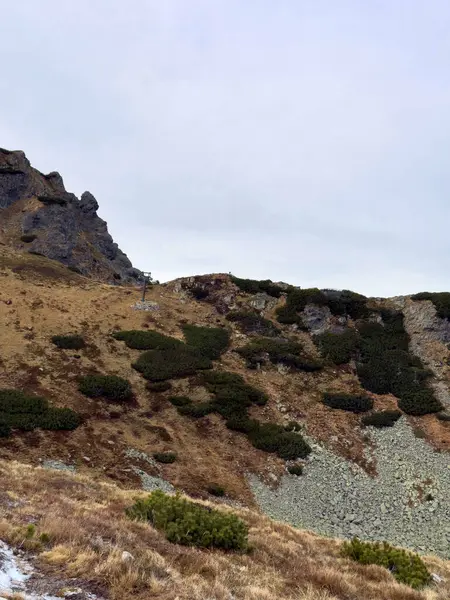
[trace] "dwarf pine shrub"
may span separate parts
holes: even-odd
[[[153,457],[157,462],[165,464],[171,464],[175,462],[177,458],[177,456],[175,452],[163,452],[159,453],[153,453]]]
[[[73,334],[68,335],[56,335],[51,338],[51,340],[58,348],[63,349],[70,349],[79,350],[85,347],[85,341],[83,337],[79,335]]]
[[[204,548],[216,548],[224,550],[241,550],[246,551],[248,547],[248,526],[234,514],[206,507],[183,498],[178,495],[170,496],[157,489],[144,499],[138,499],[134,505],[126,510],[127,515],[133,519],[148,521],[157,529],[163,531],[170,542],[179,544]]]
[[[344,542],[342,550],[343,555],[359,563],[366,565],[373,564],[384,567],[390,571],[396,580],[417,590],[431,582],[431,576],[426,566],[420,557],[416,554],[392,546],[386,542],[378,543],[363,542],[356,538],[348,542]]]
[[[358,334],[355,330],[348,328],[342,333],[334,333],[328,332],[314,336],[314,341],[324,358],[329,360],[337,365],[348,363],[351,359],[355,357],[359,344],[359,338]]]
[[[284,291],[282,287],[275,284],[270,280],[261,280],[243,279],[231,276],[231,281],[242,291],[246,293],[253,294],[264,292],[271,296],[278,298],[281,294]]]
[[[185,396],[170,396],[169,398],[169,402],[173,405],[177,407],[191,405],[192,401],[189,397]]]
[[[255,448],[269,452],[274,452],[281,458],[285,460],[294,460],[298,458],[305,458],[310,454],[311,450],[310,446],[299,433],[290,432],[286,432],[283,426],[272,423],[258,423],[258,425],[251,430],[248,435],[249,439]]]
[[[138,371],[147,379],[153,382],[164,381],[170,379],[190,376],[195,374],[197,370],[208,369],[212,368],[212,361],[197,350],[182,343],[174,348],[166,348],[155,350],[150,350],[143,352],[132,366]]]
[[[68,408],[59,408],[50,406],[47,400],[41,397],[32,395],[18,390],[6,389],[0,389],[0,437],[8,437],[13,429],[25,431],[31,431],[38,428],[49,430],[72,430],[77,428],[81,424],[82,420],[80,415],[74,411]]]
[[[360,354],[357,371],[361,383],[364,388],[374,393],[385,394],[391,393],[397,397],[399,408],[408,414],[417,416],[435,412],[442,410],[442,405],[435,397],[431,388],[427,386],[427,381],[431,374],[429,370],[425,369],[420,359],[409,352],[409,337],[404,328],[403,321],[403,315],[399,312],[384,310],[380,314],[384,323],[366,322],[360,323],[358,327],[360,338],[359,342]]]
[[[119,331],[112,334],[115,339],[120,341],[124,341],[129,348],[141,350],[151,350],[173,348],[183,345],[183,342],[172,337],[160,333],[156,331],[148,330],[130,330],[126,331]]]
[[[290,474],[294,475],[299,476],[303,475],[303,466],[298,464],[294,464],[296,465],[290,465],[287,469]]]
[[[327,392],[323,394],[322,402],[331,408],[338,409],[356,413],[360,413],[368,411],[373,408],[373,400],[369,397],[358,394],[338,393],[331,393]]]
[[[309,372],[319,370],[323,367],[322,363],[305,355],[303,347],[300,343],[283,339],[277,339],[271,338],[259,337],[254,339],[248,344],[243,347],[236,350],[236,352],[246,359],[248,364],[251,365],[256,362],[260,362],[264,361],[264,357],[268,356],[269,360],[274,364],[283,364],[292,368]]]
[[[221,328],[204,327],[188,324],[184,324],[182,328],[186,341],[187,345],[197,350],[201,354],[206,357],[213,360],[219,359],[222,354],[227,350],[230,342],[230,334],[227,329]]]
[[[195,419],[198,418],[202,418],[216,411],[216,408],[212,402],[203,402],[201,403],[194,403],[182,405],[177,407],[177,411],[184,416],[188,416]]]
[[[170,390],[172,388],[172,384],[168,381],[162,381],[158,382],[147,382],[146,387],[149,391],[158,392],[158,393]]]
[[[81,378],[79,382],[79,391],[86,396],[94,398],[101,397],[114,401],[123,401],[130,400],[133,394],[130,382],[127,380],[118,376],[112,375],[88,375]]]
[[[211,483],[207,488],[207,492],[211,495],[218,497],[222,497],[225,496],[225,488],[216,483]]]
[[[262,336],[271,337],[278,335],[280,333],[280,329],[271,321],[261,316],[255,312],[249,311],[232,311],[225,316],[227,320],[236,324],[240,331],[247,334],[251,333],[255,333]]]
[[[362,417],[361,422],[364,426],[372,426],[377,428],[390,427],[394,426],[395,424],[401,416],[401,412],[397,410],[385,410],[366,415]]]

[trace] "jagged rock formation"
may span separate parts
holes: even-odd
[[[84,275],[111,282],[132,282],[141,278],[141,272],[134,268],[125,254],[121,251],[108,232],[107,223],[97,215],[98,203],[92,194],[87,191],[83,193],[80,199],[65,190],[62,178],[56,171],[46,175],[33,168],[23,152],[0,149],[0,242],[15,248],[22,248],[32,253],[41,254],[51,259],[58,261]]]

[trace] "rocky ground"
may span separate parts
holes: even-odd
[[[370,540],[384,540],[422,552],[433,552],[443,557],[450,558],[450,458],[448,454],[434,451],[423,439],[417,437],[403,417],[393,428],[368,429],[371,442],[368,446],[369,459],[376,461],[378,475],[372,478],[360,468],[316,444],[302,476],[285,475],[276,489],[271,489],[254,475],[249,476],[250,485],[261,508],[272,517],[325,535],[346,538],[356,536]]]

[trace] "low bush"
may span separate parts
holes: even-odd
[[[226,422],[226,427],[231,430],[247,434],[256,429],[259,425],[258,421],[249,418],[246,413],[244,414],[239,414],[231,416]]]
[[[431,374],[429,370],[425,369],[420,359],[409,352],[409,337],[404,328],[402,313],[383,309],[380,313],[383,323],[365,322],[358,324],[360,354],[357,371],[362,386],[369,391],[379,394],[394,394],[398,399],[398,405],[400,409],[409,414],[418,416],[442,410],[442,405],[434,396],[432,389],[428,387],[427,381]]]
[[[165,464],[171,464],[175,462],[177,457],[176,453],[172,452],[164,452],[160,453],[153,453],[153,457],[157,462]]]
[[[300,424],[296,421],[290,421],[289,423],[284,426],[285,431],[292,432],[297,432],[301,431],[302,428]]]
[[[318,288],[311,288],[309,289],[293,289],[288,293],[285,306],[279,307],[276,312],[278,322],[285,324],[297,324],[301,327],[304,327],[300,314],[308,304],[314,304],[322,306],[327,303],[327,298]]]
[[[282,287],[275,284],[270,280],[261,280],[243,279],[231,276],[231,281],[242,291],[250,294],[254,294],[264,292],[273,297],[279,298],[281,294],[284,290]]]
[[[172,384],[168,381],[160,381],[158,382],[147,382],[146,387],[149,391],[160,393],[170,390],[172,388]]]
[[[202,418],[214,412],[215,412],[216,408],[213,403],[209,402],[204,402],[200,403],[194,403],[182,405],[177,407],[177,411],[184,416],[188,416],[192,418]]]
[[[282,426],[272,423],[259,424],[249,432],[248,436],[254,447],[267,452],[275,452],[281,458],[285,460],[294,460],[298,458],[306,458],[312,450],[309,445],[300,434],[291,432],[286,432]]]
[[[113,333],[112,336],[117,340],[124,341],[129,348],[141,350],[151,350],[172,348],[176,348],[183,344],[183,342],[174,338],[167,336],[156,331],[142,330],[130,330],[128,331],[121,331]]]
[[[255,333],[262,336],[271,337],[278,335],[280,333],[280,329],[271,321],[262,317],[255,312],[247,311],[233,311],[227,314],[226,319],[237,324],[240,331],[247,334],[251,333]]]
[[[169,496],[158,490],[153,492],[146,499],[140,499],[131,507],[125,511],[130,518],[148,521],[157,529],[162,530],[170,542],[186,545],[207,548],[218,548],[224,550],[248,550],[248,526],[234,514],[215,510],[187,500],[178,496]]]
[[[177,407],[183,406],[190,405],[192,404],[192,400],[189,397],[185,396],[172,396],[170,397],[169,398],[169,402],[173,405]]]
[[[281,339],[277,339],[260,337],[253,340],[245,346],[236,350],[236,352],[246,359],[248,364],[252,364],[264,361],[266,355],[273,364],[283,364],[297,370],[310,371],[320,370],[323,366],[322,363],[305,355],[303,349],[302,345],[297,342]]]
[[[362,319],[369,316],[370,312],[366,305],[367,301],[367,297],[349,290],[343,290],[339,291],[331,290],[326,290],[325,293],[327,299],[326,303],[333,315],[338,316],[348,316],[354,319]]]
[[[356,353],[359,346],[359,336],[355,330],[348,328],[342,333],[333,333],[329,332],[314,336],[314,340],[323,357],[338,365],[347,363],[356,356]]]
[[[86,396],[94,398],[101,397],[116,401],[125,401],[132,398],[132,389],[129,381],[118,376],[112,375],[88,375],[81,378],[79,382],[79,391]]]
[[[392,427],[398,420],[401,416],[401,412],[397,410],[385,410],[366,415],[364,416],[361,421],[364,426],[372,426],[378,428],[388,427]]]
[[[303,466],[301,465],[290,465],[287,469],[290,474],[294,475],[299,476],[303,475]]]
[[[20,238],[22,242],[26,243],[30,243],[37,239],[37,235],[33,234],[23,234]]]
[[[208,369],[212,368],[212,363],[210,359],[201,354],[196,350],[181,343],[180,345],[172,348],[166,348],[155,350],[149,350],[141,354],[132,366],[138,371],[147,379],[154,382],[190,376],[195,374],[197,370]]]
[[[397,400],[398,407],[407,414],[414,416],[422,416],[427,414],[438,413],[443,409],[443,405],[435,397],[431,388],[422,388],[407,395],[405,394]]]
[[[204,356],[212,360],[219,359],[222,354],[227,350],[230,342],[230,334],[227,329],[221,328],[204,327],[195,325],[185,324],[182,328],[186,341],[187,345],[195,349]]]
[[[0,437],[8,437],[13,429],[17,429],[25,431],[30,431],[38,428],[50,430],[74,430],[81,424],[82,420],[79,414],[68,408],[60,408],[49,406],[48,401],[44,398],[28,394],[19,390],[2,389],[0,392]]]
[[[217,497],[221,497],[225,496],[225,488],[215,483],[213,483],[207,487],[207,492],[212,495]]]
[[[206,388],[216,397],[214,402],[217,412],[228,419],[234,415],[244,413],[248,407],[254,404],[262,406],[266,404],[268,400],[267,395],[260,390],[246,383],[239,374],[217,371],[203,373],[203,378]]]
[[[85,341],[83,337],[79,335],[56,335],[51,338],[51,340],[58,348],[63,349],[70,349],[79,350],[85,347]]]
[[[324,404],[334,409],[339,409],[356,413],[360,413],[368,411],[373,408],[373,400],[366,396],[343,393],[331,393],[325,392],[322,399]]]
[[[430,300],[435,307],[437,312],[437,316],[444,319],[450,319],[450,292],[439,292],[435,293],[423,292],[411,296],[412,299],[416,301],[426,300]]]
[[[209,295],[209,291],[201,286],[197,286],[193,288],[190,291],[194,298],[199,301],[206,299]]]
[[[420,557],[416,554],[392,546],[386,542],[380,543],[363,542],[356,538],[348,542],[344,542],[342,550],[343,555],[361,564],[365,565],[376,564],[389,570],[396,580],[417,590],[431,582],[431,576],[426,566]]]

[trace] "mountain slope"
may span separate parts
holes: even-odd
[[[139,303],[140,289],[130,286],[115,286],[94,282],[48,259],[0,247],[0,317],[2,342],[0,388],[19,389],[46,397],[54,406],[72,408],[82,415],[85,423],[74,431],[18,431],[0,442],[0,457],[38,465],[45,461],[61,461],[92,479],[111,480],[122,486],[151,489],[156,485],[179,488],[196,497],[209,498],[208,488],[215,483],[225,488],[227,502],[266,510],[275,517],[337,537],[357,535],[369,539],[387,539],[398,544],[447,556],[450,530],[440,524],[448,522],[450,483],[446,461],[450,444],[449,422],[430,414],[419,416],[403,415],[394,428],[377,431],[361,426],[361,414],[329,408],[322,401],[323,392],[340,392],[367,396],[374,401],[374,410],[397,409],[398,399],[390,393],[376,394],[363,390],[354,360],[338,365],[326,359],[319,370],[295,369],[282,358],[274,364],[261,355],[255,369],[236,351],[259,339],[261,331],[244,331],[233,315],[251,312],[253,325],[264,313],[265,327],[278,328],[275,338],[294,341],[312,361],[323,361],[313,333],[331,331],[354,324],[351,318],[332,315],[327,307],[308,304],[301,314],[308,327],[278,323],[276,310],[287,305],[284,292],[277,298],[261,292],[244,293],[228,275],[195,276],[149,289],[146,306]],[[197,419],[181,414],[169,400],[170,396],[189,396],[195,404],[209,401],[210,395],[199,375],[172,379],[170,391],[148,390],[145,379],[130,365],[142,354],[111,336],[113,332],[129,330],[154,331],[182,340],[185,323],[230,330],[231,346],[214,364],[214,369],[241,375],[246,382],[269,395],[266,406],[251,406],[248,413],[260,422],[286,425],[295,419],[313,448],[309,458],[293,461],[304,466],[304,476],[289,475],[286,468],[293,463],[255,447],[247,435],[229,429],[217,411]],[[123,405],[85,396],[78,391],[79,377],[92,373],[121,376],[131,382],[135,400]],[[431,380],[447,391],[446,344],[436,339],[429,343],[430,331],[411,326],[411,344],[421,349],[430,366],[440,371]],[[430,313],[429,301],[417,302],[406,299],[366,301],[376,310],[397,310],[402,302],[408,328],[409,314]],[[61,350],[51,342],[52,335],[80,334],[88,344],[82,350]],[[174,463],[157,463],[153,453],[176,452]],[[391,458],[386,471],[386,454]]]

